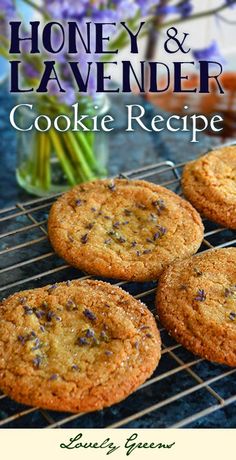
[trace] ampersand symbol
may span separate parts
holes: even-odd
[[[183,33],[183,38],[181,42],[177,37],[178,33],[178,30],[174,27],[172,27],[167,30],[167,35],[169,38],[165,41],[164,46],[165,51],[172,54],[177,52],[180,51],[186,54],[190,51],[190,47],[188,50],[185,50],[183,46],[186,39],[189,34],[187,33]],[[170,49],[169,46],[169,41],[171,46],[172,40],[177,46],[173,48],[175,49]]]

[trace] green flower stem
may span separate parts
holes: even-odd
[[[1,41],[3,45],[8,49],[10,44],[9,40],[4,35],[0,34],[0,43]],[[8,54],[9,56],[9,53]]]
[[[92,130],[92,121],[90,120],[85,120],[84,124],[85,124],[86,127],[90,129],[90,131],[86,132],[86,139],[91,149],[93,150],[94,146],[94,137],[95,139],[94,132]]]
[[[43,186],[44,178],[44,148],[45,146],[43,133],[39,133],[37,136],[38,140],[37,158],[38,168],[38,176],[39,186],[41,187]]]
[[[76,172],[77,181],[78,183],[83,182],[87,180],[86,170],[84,173],[83,166],[81,168],[80,155],[78,157],[78,152],[74,148],[72,145],[70,140],[66,134],[64,133],[62,136],[62,141],[63,139],[64,146],[67,152],[71,157],[74,168]]]
[[[94,148],[94,141],[95,137],[93,132],[89,132],[83,133],[79,132],[75,132],[76,139],[86,161],[91,168],[92,170],[95,174],[104,175],[104,168],[101,168],[95,155],[93,150]]]
[[[42,163],[42,185],[43,189],[48,190],[50,189],[51,179],[51,170],[50,159],[51,145],[49,136],[45,133],[41,133],[42,138],[43,142],[42,141],[43,149],[40,153],[41,153]]]
[[[94,147],[94,144],[95,136],[93,132],[91,131],[92,132],[88,132],[87,135],[87,140],[91,149],[95,148]]]
[[[44,188],[43,184],[44,176],[44,141],[43,133],[37,133],[35,136],[35,142],[34,154],[32,160],[32,185],[35,185],[41,188]]]
[[[165,23],[162,23],[160,27],[161,29],[166,28],[177,25],[184,22],[189,21],[190,21],[206,17],[216,14],[222,11],[227,8],[229,8],[229,5],[225,1],[221,6],[217,7],[218,8],[208,10],[191,15],[193,16],[188,16],[184,18],[182,18],[174,19]],[[236,4],[236,0],[234,1],[233,1],[231,5]]]
[[[80,147],[80,148],[83,153],[85,158],[86,158],[88,165],[92,168],[96,168],[97,166],[97,161],[94,155],[93,150],[89,144],[89,142],[87,138],[86,137],[88,133],[85,134],[81,132],[77,131],[76,133],[75,131],[76,138]]]
[[[65,133],[67,137],[67,147],[70,147],[70,149],[73,149],[76,156],[80,165],[81,170],[86,178],[86,180],[90,180],[94,178],[95,177],[93,173],[90,168],[90,166],[86,160],[87,160],[85,152],[81,145],[77,143],[77,141],[75,137],[75,133],[71,132],[72,131],[68,131]],[[84,139],[84,144],[87,148],[87,144]],[[81,137],[80,135],[80,140],[84,137],[83,133]]]
[[[0,55],[6,59],[8,59],[9,56],[7,52],[4,47],[0,44]]]
[[[74,176],[73,169],[70,164],[66,155],[65,154],[60,140],[54,129],[50,129],[48,133],[51,139],[54,148],[66,176],[70,185],[72,185],[72,186],[76,184],[76,180]]]
[[[39,143],[38,136],[34,136],[34,143],[32,159],[30,156],[28,161],[29,167],[29,175],[31,169],[31,184],[34,186],[36,186],[38,181],[39,173],[38,174],[39,168],[39,156],[40,158],[39,149]]]

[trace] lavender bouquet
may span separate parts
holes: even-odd
[[[101,158],[106,150],[106,133],[91,132],[90,120],[86,120],[88,131],[80,131],[70,130],[59,132],[53,128],[41,132],[37,131],[20,133],[18,145],[20,161],[17,170],[17,178],[19,183],[30,192],[42,196],[66,189],[78,183],[106,176],[105,163]],[[150,57],[156,37],[160,29],[183,21],[187,19],[193,19],[212,14],[219,14],[225,8],[231,7],[235,4],[236,0],[222,0],[222,4],[213,10],[206,11],[199,13],[194,13],[192,0],[81,0],[77,2],[73,0],[45,0],[38,3],[34,0],[21,0],[26,4],[30,6],[45,24],[54,20],[60,22],[76,21],[82,31],[87,21],[96,22],[108,22],[117,23],[124,21],[136,30],[141,19],[147,22],[143,34],[148,34],[147,57]],[[89,79],[86,94],[81,93],[75,88],[73,80],[68,72],[67,61],[72,58],[62,51],[57,58],[57,69],[66,91],[58,93],[52,81],[48,93],[35,97],[37,112],[55,116],[59,114],[69,114],[72,105],[79,102],[81,113],[94,114],[104,114],[107,109],[107,101],[100,95],[96,95],[93,78]],[[0,0],[0,54],[8,60],[9,41],[7,37],[8,24],[10,20],[22,20],[20,11],[15,0]],[[22,85],[36,87],[40,79],[43,62],[50,56],[34,55],[30,54],[26,43],[21,56],[23,63],[21,70]],[[109,44],[111,49],[120,49],[127,45],[127,34],[119,30],[112,38]],[[80,66],[87,66],[88,61],[98,60],[98,56],[91,55],[87,56],[81,50],[79,54]],[[20,117],[24,120],[26,114],[23,109]],[[168,14],[175,18],[168,21]],[[31,97],[24,95],[24,102]],[[216,46],[211,46],[212,49],[216,52]],[[27,36],[27,25],[24,30]]]

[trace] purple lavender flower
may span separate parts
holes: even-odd
[[[230,7],[235,7],[236,5],[236,1],[234,0],[225,0],[226,5],[228,5]]]
[[[164,15],[175,14],[179,14],[184,18],[189,17],[193,9],[193,5],[191,0],[181,1],[178,5],[171,5],[159,6],[157,9],[157,14]]]
[[[158,0],[81,0],[77,2],[73,0],[44,0],[44,6],[46,11],[52,19],[69,20],[76,20],[80,29],[82,34],[86,35],[86,22],[113,22],[117,23],[122,20],[130,19],[136,16],[139,11],[141,15],[147,15],[152,7],[158,4]],[[59,63],[60,75],[63,88],[66,92],[59,93],[56,82],[50,82],[49,89],[49,93],[58,97],[59,101],[68,105],[72,105],[76,100],[76,91],[73,85],[71,74],[68,73],[68,64],[67,66],[68,57],[62,52],[56,57]],[[88,56],[83,49],[82,44],[78,43],[78,50],[80,69],[83,79],[86,80],[88,69],[88,62],[96,62],[100,57],[91,52]],[[96,81],[95,74],[91,73],[89,77],[86,93],[92,97],[96,91]],[[95,39],[95,29],[92,27],[90,31],[91,33],[90,39],[91,49],[94,49]],[[106,33],[111,36],[116,33],[116,27],[106,25]],[[68,60],[73,60],[71,55]],[[28,74],[32,69],[27,69]]]
[[[47,11],[53,18],[62,19],[74,19],[78,20],[82,19],[85,15],[88,7],[89,7],[89,0],[80,0],[78,3],[73,0],[45,0],[44,4]]]
[[[209,46],[205,48],[192,50],[193,57],[197,60],[214,60],[219,61],[224,64],[225,60],[220,51],[218,43],[214,39]]]
[[[0,0],[0,17],[2,17],[7,20],[13,18],[16,12],[15,7],[13,0]]]
[[[73,19],[79,21],[89,18],[96,21],[100,20],[104,22],[115,22],[125,18],[126,19],[134,17],[137,13],[139,9],[142,15],[147,15],[152,7],[154,6],[159,2],[155,0],[95,0],[92,2],[88,0],[80,0],[80,2],[76,2],[73,0],[45,0],[44,4],[47,12],[55,19]]]
[[[120,14],[115,10],[108,10],[110,9],[103,10],[95,9],[92,14],[92,17],[94,21],[99,22],[118,22],[120,18]],[[108,33],[110,33],[114,32],[114,28],[107,26],[106,30],[107,30]]]
[[[83,311],[84,316],[88,319],[92,321],[96,321],[97,319],[96,315],[90,310],[88,308],[84,308],[86,309]]]
[[[85,334],[86,338],[93,338],[95,334],[95,332],[91,329],[87,329]]]
[[[40,74],[39,72],[32,64],[28,62],[24,62],[23,67],[23,71],[26,76],[31,79],[38,78],[39,78]]]
[[[58,379],[58,374],[52,374],[49,379],[50,381],[54,381]]]
[[[76,101],[76,94],[75,90],[70,81],[63,81],[63,88],[64,88],[66,92],[64,93],[60,93],[59,96],[59,100],[63,103],[67,105],[71,105],[75,103]]]
[[[202,302],[206,300],[206,294],[204,290],[202,289],[198,289],[197,295],[194,300]]]
[[[137,3],[139,7],[140,11],[142,15],[147,15],[153,7],[158,5],[159,1],[155,0],[136,0]]]

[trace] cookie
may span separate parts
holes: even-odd
[[[191,162],[185,166],[182,179],[182,188],[186,197],[196,208],[200,212],[209,219],[221,225],[232,229],[236,229],[236,146],[226,147],[216,150],[201,157],[195,161]]]
[[[56,252],[70,264],[90,274],[116,279],[143,281],[156,279],[167,265],[175,259],[187,257],[197,251],[203,238],[203,227],[200,217],[190,204],[172,192],[160,186],[144,181],[121,180],[113,180],[96,181],[77,186],[60,197],[51,208],[49,216],[48,229],[50,241]]]
[[[157,297],[157,310],[162,323],[176,340],[193,353],[214,362],[236,366],[236,248],[211,250],[192,257],[184,261],[172,264],[162,275],[159,282]]]
[[[156,367],[160,358],[160,338],[153,315],[143,304],[121,289],[104,282],[86,280],[61,283],[15,294],[2,302],[0,314],[0,388],[8,395],[20,403],[53,410],[76,412],[94,411],[121,401],[131,393],[150,376]]]

